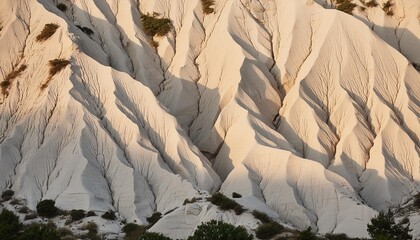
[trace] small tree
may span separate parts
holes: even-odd
[[[219,221],[213,220],[206,223],[201,224],[195,231],[193,235],[188,238],[188,240],[252,240],[253,236],[246,231],[246,229],[240,226],[236,227],[230,224]]]
[[[50,218],[56,216],[58,210],[55,206],[55,202],[54,200],[46,199],[48,200],[44,200],[38,203],[36,207],[38,215],[44,217]]]
[[[401,240],[411,240],[412,236],[409,234],[409,230],[408,226],[405,227],[401,224],[396,224],[394,221],[394,216],[390,209],[387,213],[381,212],[375,217],[371,219],[371,223],[367,225],[367,229],[370,236],[374,239],[380,239]]]
[[[264,223],[257,228],[256,232],[256,236],[261,239],[270,239],[274,236],[282,232],[284,228],[284,227],[276,222],[272,221],[273,222]]]

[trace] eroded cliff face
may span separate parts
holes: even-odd
[[[242,194],[241,203],[246,207],[265,211],[275,218],[300,229],[310,226],[322,233],[345,233],[351,236],[367,237],[366,225],[375,212],[404,205],[420,188],[419,144],[420,120],[420,76],[411,63],[419,63],[419,40],[407,34],[420,35],[419,24],[414,21],[416,1],[398,1],[395,6],[396,16],[383,16],[384,21],[378,21],[381,9],[355,10],[355,16],[326,8],[312,1],[254,0],[219,0],[215,2],[213,14],[204,15],[200,0],[125,1],[121,0],[69,1],[20,0],[0,2],[0,83],[9,78],[0,100],[0,190],[10,188],[33,209],[41,199],[55,199],[58,207],[65,209],[80,208],[99,211],[115,210],[129,222],[146,223],[146,218],[156,211],[164,213],[176,209],[154,226],[154,230],[180,238],[186,238],[200,222],[216,218],[254,228],[255,221],[219,212],[214,206],[201,203],[181,206],[185,199],[220,190],[229,197],[233,191]],[[140,19],[141,13],[169,17],[174,27],[165,37],[155,37],[158,47],[152,47],[150,37],[145,34]],[[49,60],[66,58],[71,63],[64,69],[51,77]],[[35,39],[49,22],[60,26],[50,38],[42,42]],[[390,39],[378,29],[391,27],[394,35]],[[66,4],[68,10],[61,12],[56,6],[59,2]],[[10,80],[11,72],[19,73]],[[92,33],[80,29],[91,29]]]

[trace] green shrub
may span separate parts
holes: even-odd
[[[238,193],[234,192],[232,194],[232,198],[242,198],[242,195]]]
[[[36,41],[38,42],[42,42],[50,38],[56,31],[59,27],[59,25],[51,23],[50,24],[46,24],[40,34],[36,37]]]
[[[151,232],[147,232],[143,234],[139,239],[140,240],[171,240],[171,239],[167,237],[160,233]]]
[[[346,13],[352,15],[352,12],[357,5],[353,3],[349,0],[336,0],[337,4],[336,9],[338,10]]]
[[[172,28],[172,24],[169,18],[159,18],[155,15],[157,14],[151,16],[147,14],[142,14],[141,17],[143,28],[146,34],[152,37],[155,36],[163,36],[167,34]]]
[[[87,223],[82,226],[82,230],[86,230],[93,233],[98,233],[98,227],[96,223],[92,222],[89,222]]]
[[[29,212],[29,208],[25,206],[23,206],[19,208],[18,211],[19,213],[26,214]]]
[[[12,199],[10,202],[11,205],[19,205],[20,203],[21,202],[17,199]]]
[[[367,225],[367,230],[369,234],[373,239],[377,239],[385,237],[389,237],[390,239],[407,240],[411,240],[412,236],[409,234],[409,230],[408,226],[405,227],[401,224],[396,224],[394,221],[394,215],[389,209],[388,213],[381,212],[375,217],[371,219],[371,223]]]
[[[261,239],[270,239],[274,236],[280,233],[284,230],[284,227],[276,222],[272,221],[270,222],[264,223],[257,228],[256,231],[256,236]]]
[[[63,3],[60,3],[56,5],[58,9],[62,11],[63,12],[65,12],[67,10],[67,6]]]
[[[9,240],[17,239],[17,236],[21,230],[23,226],[19,222],[19,218],[12,212],[8,210],[5,209],[4,208],[0,214],[0,238],[5,239],[11,239]]]
[[[36,213],[32,212],[33,213],[30,213],[26,215],[25,215],[24,219],[25,221],[28,220],[36,219],[38,216]]]
[[[149,223],[151,227],[152,226],[161,219],[162,215],[160,212],[156,212],[152,214],[152,216],[146,218],[146,219]]]
[[[108,211],[101,215],[102,218],[110,220],[115,220],[117,219],[115,215],[115,212],[113,211]]]
[[[312,228],[310,227],[308,227],[308,228],[300,233],[298,237],[298,240],[316,240],[318,239],[316,235],[312,232]]]
[[[86,216],[89,217],[93,216],[97,216],[97,214],[93,211],[88,211]]]
[[[201,0],[202,8],[203,12],[208,15],[209,14],[213,13],[214,11],[214,0]]]
[[[123,238],[126,240],[138,240],[141,235],[145,233],[146,229],[146,227],[145,226],[141,226],[134,223],[128,223],[122,229],[125,234],[126,232],[126,236]]]
[[[409,223],[410,221],[408,217],[405,217],[400,221],[401,222],[399,223],[404,225]]]
[[[86,214],[84,210],[79,210],[81,209],[77,210],[74,209],[70,211],[71,221],[78,221],[86,217]]]
[[[246,229],[241,226],[236,227],[230,224],[220,221],[212,220],[212,221],[201,224],[195,231],[193,235],[188,238],[188,240],[252,240],[253,236],[246,231]]]
[[[219,192],[215,193],[208,199],[208,200],[215,205],[219,206],[220,209],[225,210],[235,209],[239,204],[235,201],[227,197],[221,193]]]
[[[82,226],[82,230],[88,231],[88,234],[87,234],[83,236],[82,235],[82,239],[98,240],[102,239],[98,236],[98,227],[96,223],[92,222],[88,222]]]
[[[244,211],[245,213],[245,210],[242,206],[238,204],[237,207],[236,205],[234,209],[233,209],[236,215],[241,215]]]
[[[20,235],[19,240],[60,240],[60,238],[57,232],[56,228],[54,224],[39,224],[35,223],[25,227],[24,231]]]
[[[11,199],[14,195],[14,191],[9,189],[7,190],[6,190],[2,193],[1,198],[5,201],[7,201]]]
[[[271,218],[266,214],[262,212],[256,210],[255,209],[252,213],[255,218],[259,220],[263,223],[267,223],[271,221]]]
[[[70,229],[62,227],[63,228],[58,228],[57,231],[58,236],[61,238],[68,236],[74,236],[72,231]]]
[[[36,209],[39,216],[44,217],[50,218],[56,216],[57,214],[58,209],[55,206],[55,201],[53,200],[48,199],[42,201],[37,204]]]

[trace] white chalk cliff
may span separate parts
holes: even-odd
[[[219,190],[229,197],[233,191],[242,194],[241,204],[250,209],[262,209],[276,219],[299,229],[311,227],[321,233],[344,233],[356,237],[367,237],[366,225],[378,211],[401,207],[420,191],[420,75],[414,66],[420,65],[420,0],[395,0],[393,16],[385,14],[381,8],[355,9],[354,16],[332,9],[329,1],[297,0],[215,0],[214,13],[204,15],[200,0],[1,0],[0,5],[0,82],[23,65],[27,66],[0,97],[0,192],[10,187],[32,210],[41,199],[54,199],[60,209],[115,210],[129,222],[146,223],[146,218],[156,212],[174,211],[162,218],[152,229],[173,237],[186,238],[201,221],[220,219],[251,228],[255,225],[248,214],[239,219],[235,214],[219,212],[215,206],[199,203],[182,206],[184,201],[202,192],[213,193]],[[141,14],[154,12],[171,19],[174,28],[164,37],[154,37],[159,46],[155,49],[142,27]],[[70,60],[70,65],[49,80],[49,61],[57,58]],[[35,41],[45,24],[59,24],[56,34],[43,42]],[[84,34],[76,25],[92,29],[93,35]],[[56,7],[56,3],[65,3],[69,9],[63,12]],[[420,229],[420,222],[410,225]]]

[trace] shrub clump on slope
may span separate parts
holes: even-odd
[[[201,224],[195,231],[193,235],[188,238],[188,240],[252,240],[253,236],[247,232],[245,228],[240,226],[236,227],[230,224],[220,221],[212,220],[212,221]]]
[[[171,30],[172,26],[170,19],[166,18],[158,18],[158,14],[151,15],[147,14],[142,14],[141,17],[142,22],[144,30],[146,34],[152,37],[157,36],[163,36],[165,35]]]
[[[219,192],[216,193],[214,193],[211,197],[206,200],[208,200],[215,205],[220,206],[218,207],[222,210],[234,210],[237,215],[243,214],[242,213],[246,210],[242,208],[242,206],[235,201],[227,197],[221,193]]]
[[[54,59],[49,61],[49,66],[50,66],[48,79],[47,80],[44,84],[41,85],[41,89],[45,89],[49,84],[53,76],[54,76],[61,71],[68,65],[70,64],[70,61],[65,59]]]
[[[19,76],[27,69],[27,65],[23,64],[19,67],[19,68],[14,70],[5,76],[5,77],[4,81],[0,83],[1,90],[3,95],[6,95],[9,87],[11,84],[12,80],[13,80]]]
[[[337,0],[336,2],[337,4],[336,9],[338,10],[346,13],[352,15],[352,12],[357,5],[351,2],[351,0]]]
[[[38,42],[42,42],[50,38],[56,31],[59,27],[59,25],[51,23],[50,24],[46,24],[40,34],[36,37],[36,41]]]
[[[201,0],[202,8],[203,12],[207,15],[208,14],[210,14],[214,12],[214,0]]]
[[[42,201],[37,204],[36,209],[39,216],[50,218],[56,216],[59,208],[55,207],[55,201],[53,200],[48,199]]]

